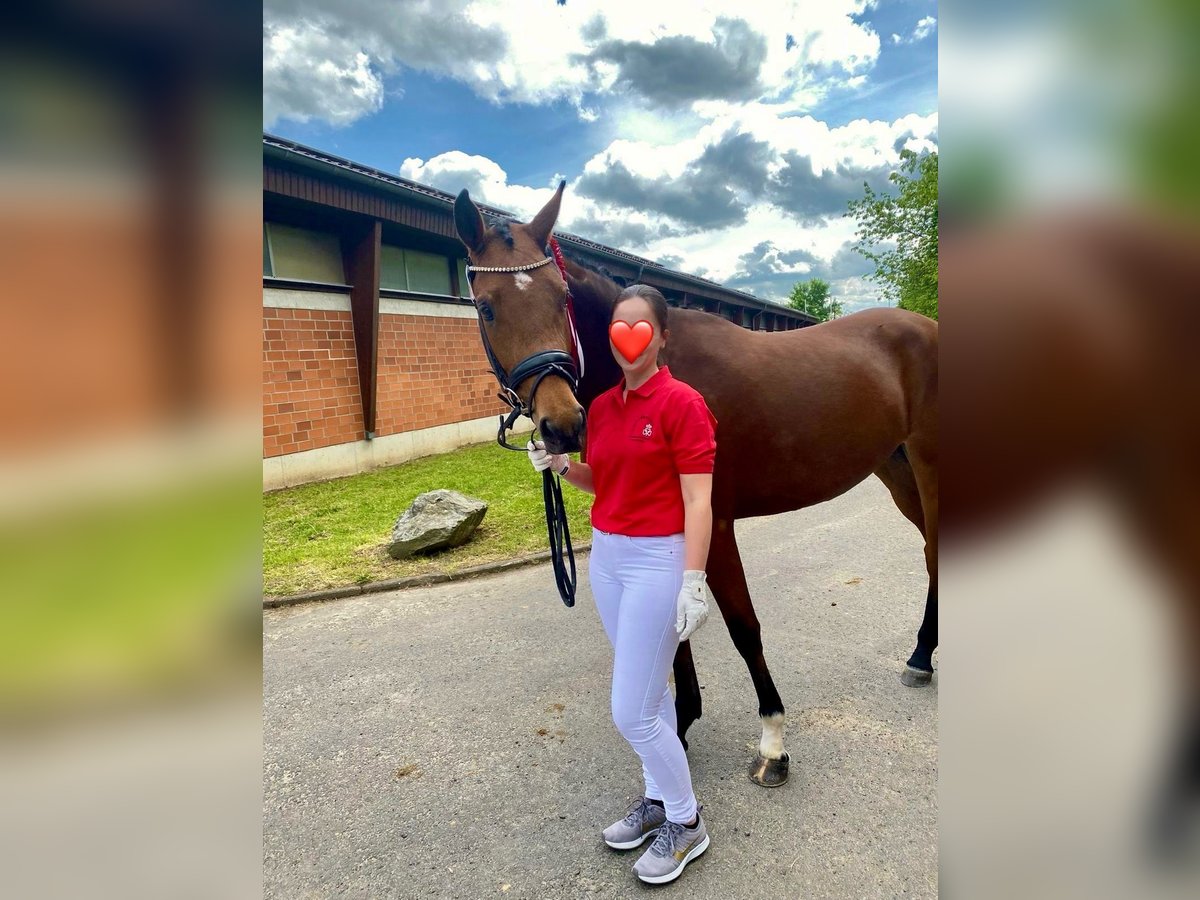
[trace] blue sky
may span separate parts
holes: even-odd
[[[475,197],[526,217],[542,205],[558,177],[569,181],[560,227],[781,302],[794,282],[815,275],[826,277],[850,310],[878,303],[863,260],[849,249],[854,225],[842,215],[847,201],[862,194],[863,181],[883,187],[902,146],[933,150],[937,140],[937,7],[928,0],[718,3],[600,4],[550,0],[443,0],[267,0],[264,9],[264,129],[455,193],[466,186]]]

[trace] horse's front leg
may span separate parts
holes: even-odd
[[[749,777],[757,784],[767,787],[779,786],[787,780],[790,757],[784,748],[783,737],[785,717],[783,704],[775,687],[764,658],[759,622],[753,609],[734,533],[733,518],[714,518],[707,570],[707,580],[736,648],[746,662],[757,694],[762,731],[758,753],[750,768]]]

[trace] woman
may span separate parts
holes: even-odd
[[[613,648],[612,715],[616,727],[641,758],[645,789],[624,818],[603,830],[603,840],[614,849],[629,849],[656,838],[632,869],[643,882],[660,883],[675,880],[689,862],[708,848],[709,837],[692,788],[687,758],[676,731],[677,718],[667,679],[679,641],[687,640],[708,614],[705,569],[712,528],[711,493],[716,420],[699,393],[658,365],[658,354],[667,341],[667,304],[661,293],[648,285],[626,287],[613,304],[609,346],[624,375],[623,381],[596,398],[589,409],[585,462],[571,463],[567,454],[549,455],[539,441],[527,444],[534,470],[550,467],[573,485],[596,496],[590,515],[593,527],[589,574],[597,608]],[[631,362],[611,343],[612,325],[622,328],[644,321],[653,327],[650,342]]]

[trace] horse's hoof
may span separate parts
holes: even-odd
[[[932,671],[926,671],[907,666],[901,674],[900,679],[902,684],[909,687],[921,687],[929,685],[932,679]]]
[[[757,755],[749,770],[749,779],[762,787],[778,787],[785,783],[788,778],[790,756],[785,751],[780,759],[768,759]]]

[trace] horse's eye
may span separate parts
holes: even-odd
[[[493,321],[494,315],[491,305],[485,302],[479,302],[478,307],[479,311],[484,320],[489,322]]]

